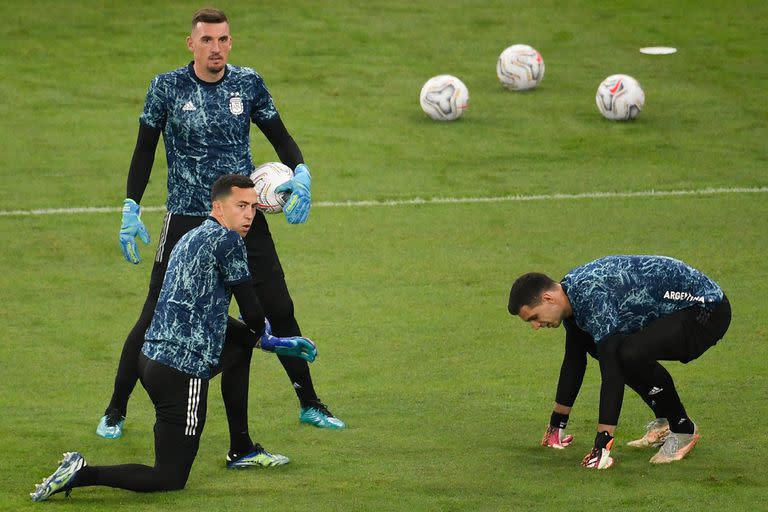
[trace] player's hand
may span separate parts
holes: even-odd
[[[140,207],[136,202],[131,199],[125,199],[123,208],[122,221],[119,237],[122,253],[126,260],[134,264],[138,264],[141,260],[135,238],[138,236],[145,244],[150,244],[150,237],[145,227],[140,218]]]
[[[275,193],[291,193],[283,208],[283,211],[288,222],[292,224],[298,224],[305,223],[308,217],[311,205],[311,176],[307,167],[305,164],[299,164],[295,169],[293,178],[275,189]]]
[[[317,355],[317,349],[313,341],[307,338],[298,336],[292,337],[276,337],[266,333],[261,336],[260,348],[266,351],[275,353],[279,355],[302,358],[310,363],[314,361]]]
[[[573,442],[573,435],[566,435],[564,429],[559,428],[548,425],[540,445],[557,449],[563,449],[567,447]]]
[[[583,467],[591,469],[608,469],[613,465],[614,460],[610,455],[610,451],[614,442],[614,438],[605,432],[603,433],[598,433],[593,449],[583,458],[581,465]],[[602,440],[600,436],[604,436]]]

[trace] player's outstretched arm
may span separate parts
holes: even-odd
[[[582,466],[591,469],[609,469],[615,460],[609,455],[614,442],[614,436],[622,404],[624,391],[624,378],[619,361],[618,353],[621,343],[624,338],[619,335],[611,335],[601,340],[597,346],[597,350],[601,372],[601,385],[599,415],[599,421],[593,449],[582,459]]]
[[[618,335],[612,335],[598,342],[598,352],[601,374],[601,383],[599,413],[599,425],[615,426],[618,422],[623,400],[625,380],[619,358],[619,349],[624,338]],[[603,431],[599,427],[597,431]]]
[[[231,289],[240,311],[242,320],[254,336],[254,340],[252,346],[258,345],[258,340],[265,331],[266,318],[262,306],[251,281],[247,281],[234,285]]]
[[[297,336],[293,337],[276,337],[265,332],[261,337],[260,342],[258,346],[263,350],[284,356],[297,357],[305,360],[311,363],[315,360],[317,353],[316,345],[309,338]]]
[[[311,176],[307,167],[304,163],[304,158],[298,146],[289,133],[279,115],[265,120],[256,120],[256,124],[274,148],[281,162],[294,170],[294,178],[282,186],[278,187],[275,191],[279,193],[289,193],[290,195],[283,209],[286,218],[290,224],[299,224],[307,221],[311,205]]]
[[[140,263],[141,259],[135,239],[137,235],[145,244],[150,244],[150,237],[140,217],[141,211],[139,204],[148,183],[161,130],[140,123],[138,136],[128,175],[126,197],[124,201],[121,227],[119,235],[120,246],[124,257],[127,261],[136,264]]]
[[[247,281],[233,286],[232,290],[241,312],[242,319],[255,337],[255,347],[279,355],[302,358],[309,362],[313,362],[318,354],[315,344],[309,339],[301,336],[289,337],[277,337],[272,335],[271,327],[263,312],[261,304],[251,282]]]
[[[587,365],[586,355],[594,344],[590,336],[573,325],[565,324],[566,334],[565,351],[558,381],[556,395],[556,402],[542,441],[540,445],[557,449],[564,449],[572,443],[574,437],[565,433],[571,410],[580,390]]]
[[[265,319],[265,324],[264,331],[259,340],[257,347],[265,351],[276,353],[278,355],[302,358],[310,363],[314,361],[317,355],[317,351],[316,346],[313,341],[308,338],[300,336],[286,337],[277,337],[272,335],[271,325],[268,319]]]
[[[280,355],[302,358],[309,362],[313,362],[317,355],[316,345],[310,339],[303,337],[277,337],[272,335],[269,322],[265,319],[259,330],[260,334],[241,321],[229,317],[227,327],[227,343],[234,343],[251,348],[257,348]]]

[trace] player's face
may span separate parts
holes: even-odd
[[[228,23],[210,23],[198,22],[187,39],[188,48],[194,54],[194,63],[196,72],[207,72],[208,76],[200,78],[221,78],[217,76],[222,73],[227,63],[232,44]]]
[[[218,209],[219,219],[223,226],[229,229],[237,232],[243,237],[245,237],[255,216],[257,201],[257,194],[254,188],[243,188],[233,187],[230,195],[222,200],[214,202],[214,210]]]
[[[532,307],[525,305],[521,307],[518,314],[522,320],[529,323],[533,329],[537,330],[544,327],[551,328],[558,328],[565,317],[565,310],[558,302],[550,298],[545,293],[540,303]]]

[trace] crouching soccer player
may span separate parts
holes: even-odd
[[[602,379],[597,433],[593,449],[583,458],[582,465],[589,468],[606,469],[614,463],[610,454],[622,403],[625,384],[632,388],[652,410],[656,419],[649,424],[644,438],[628,443],[636,447],[661,447],[649,462],[664,463],[681,460],[700,439],[699,429],[689,417],[679,397],[671,376],[658,361],[669,360],[687,363],[699,357],[725,335],[731,320],[730,304],[720,287],[704,274],[676,259],[660,256],[608,256],[573,269],[558,283],[541,273],[528,273],[518,278],[511,288],[508,308],[510,313],[531,324],[534,329],[564,325],[566,334],[565,351],[556,393],[556,402],[542,444],[554,448],[566,448],[574,438],[565,434],[568,418],[584,377],[587,353],[599,360]]]
[[[241,391],[246,395],[251,354],[253,347],[313,362],[317,352],[313,342],[303,337],[279,338],[272,336],[252,284],[243,237],[247,232],[254,217],[257,195],[249,177],[230,174],[217,179],[212,191],[213,208],[209,218],[182,238],[172,252],[156,309],[139,358],[140,379],[155,407],[155,467],[137,464],[110,466],[89,466],[79,452],[68,452],[58,469],[31,493],[32,501],[42,501],[59,492],[69,493],[73,487],[101,485],[143,492],[181,489],[185,487],[199,444],[205,422],[209,379],[225,369],[232,375],[242,375],[245,388]],[[247,411],[226,407],[233,445],[226,459],[230,468],[264,465],[257,460],[261,456],[272,466],[288,463],[287,457],[270,454],[251,441],[247,427]],[[228,326],[235,334],[224,344],[229,305],[233,293],[246,323]]]

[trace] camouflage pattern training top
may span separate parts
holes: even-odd
[[[724,295],[719,285],[701,272],[674,258],[659,256],[618,255],[605,257],[573,269],[560,281],[573,309],[573,319],[578,327],[592,336],[596,344],[612,334],[629,334],[640,330],[655,319],[692,306],[699,306],[711,309],[722,300]]]
[[[198,227],[185,234],[173,249],[150,327],[147,331],[142,351],[149,358],[195,377],[210,378],[212,368],[218,365],[224,342],[229,306],[232,294],[231,287],[251,279],[248,267],[244,241],[238,233],[222,226],[210,216]]]
[[[255,169],[251,157],[249,138],[250,124],[268,120],[278,115],[273,101],[260,75],[250,68],[227,65],[223,77],[216,83],[204,82],[196,76],[191,63],[185,67],[156,76],[150,84],[140,122],[152,128],[162,130],[168,166],[168,192],[166,208],[172,214],[206,216],[211,211],[210,191],[217,178],[228,173],[248,175]]]

